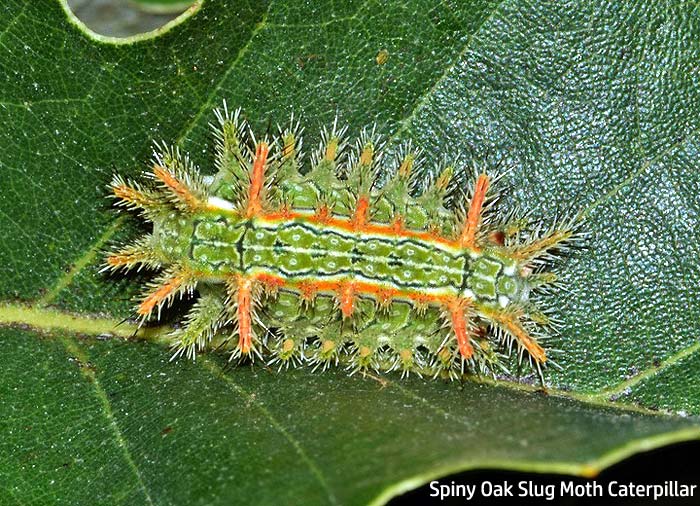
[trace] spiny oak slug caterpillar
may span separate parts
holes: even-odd
[[[158,146],[152,171],[143,184],[115,176],[110,186],[120,205],[137,211],[154,225],[152,233],[108,255],[105,268],[116,270],[144,267],[161,271],[140,300],[136,310],[142,322],[178,297],[199,295],[181,326],[170,334],[174,355],[192,357],[206,348],[230,349],[232,358],[262,356],[281,366],[305,362],[323,368],[342,360],[351,371],[394,370],[454,378],[465,372],[490,373],[503,369],[513,349],[540,373],[549,360],[542,343],[556,324],[532,302],[538,292],[555,286],[557,277],[546,269],[551,260],[581,238],[575,218],[550,226],[496,213],[490,176],[476,172],[472,189],[454,188],[455,169],[447,167],[432,176],[420,168],[420,156],[407,145],[400,147],[394,160],[383,161],[381,141],[366,130],[352,147],[345,141],[345,128],[323,131],[321,144],[313,155],[310,169],[303,173],[299,123],[281,130],[278,140],[257,140],[238,111],[230,113],[225,105],[216,112],[216,176],[204,178],[180,149]],[[446,198],[455,192],[460,197],[455,210],[447,210]],[[386,184],[376,182],[387,173]]]

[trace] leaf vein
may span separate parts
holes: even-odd
[[[220,367],[208,359],[200,361],[215,375],[219,377],[239,395],[243,398],[252,400],[263,415],[268,419],[270,423],[289,443],[304,462],[326,493],[331,504],[338,504],[337,499],[328,484],[320,469],[304,450],[299,441],[290,434],[285,428],[263,404],[227,375],[223,371]]]
[[[112,409],[110,401],[97,376],[91,369],[85,368],[80,368],[82,374],[87,378],[94,387],[97,398],[101,405],[103,414],[111,426],[113,435],[118,448],[120,449],[127,464],[134,474],[140,488],[148,504],[153,506],[154,503],[140,471],[137,466],[129,450],[121,430],[117,422]],[[61,341],[68,352],[83,362],[88,362],[88,358],[84,352],[73,339],[65,338]]]
[[[25,12],[27,8],[32,2],[26,2],[17,14],[6,26],[0,33],[0,45],[6,47],[3,42],[4,38],[11,29],[15,26],[19,19],[25,16]]]
[[[494,6],[492,12],[487,16],[483,20],[466,39],[464,45],[452,63],[446,67],[446,68],[433,84],[424,94],[420,96],[407,116],[403,119],[399,121],[397,131],[388,139],[390,143],[401,136],[407,130],[419,111],[423,109],[428,103],[442,82],[446,80],[454,68],[459,63],[470,48],[477,35],[486,24],[499,12],[500,8],[506,0],[502,0]]]
[[[189,135],[199,122],[202,115],[212,109],[214,99],[231,73],[239,64],[247,53],[253,41],[260,32],[267,27],[267,19],[273,2],[269,3],[267,11],[263,15],[261,20],[251,32],[249,40],[238,52],[236,56],[218,81],[212,88],[206,99],[192,119],[185,127],[177,139],[176,144],[181,144],[184,139]]]
[[[695,129],[651,158],[643,162],[638,169],[633,172],[619,183],[611,188],[609,191],[593,202],[582,212],[582,216],[588,215],[592,210],[608,201],[622,190],[627,187],[656,163],[657,163],[676,150],[697,134],[699,129]]]

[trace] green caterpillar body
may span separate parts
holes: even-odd
[[[268,141],[256,142],[238,115],[217,111],[217,175],[206,179],[175,149],[157,153],[153,174],[156,183],[145,186],[116,177],[111,187],[123,206],[138,208],[153,224],[153,234],[109,255],[107,263],[113,270],[141,265],[164,270],[139,303],[137,311],[144,319],[178,296],[200,293],[183,326],[171,334],[175,354],[192,356],[208,347],[230,348],[234,357],[268,354],[270,362],[282,365],[306,362],[323,367],[343,360],[351,370],[389,370],[455,377],[466,370],[493,373],[504,368],[503,356],[515,346],[539,372],[548,359],[540,343],[550,322],[530,299],[540,286],[553,284],[555,276],[544,270],[545,261],[576,238],[572,224],[555,227],[540,235],[526,230],[521,221],[513,220],[488,225],[483,216],[489,202],[489,176],[479,174],[466,211],[449,211],[444,204],[454,169],[448,167],[416,196],[417,155],[404,147],[392,167],[382,166],[378,140],[364,133],[354,154],[347,155],[341,131],[326,133],[309,172],[302,174],[297,127],[282,131],[280,152],[273,156]],[[383,187],[376,184],[379,170],[395,173]]]
[[[156,225],[157,247],[162,256],[195,272],[205,281],[222,283],[235,274],[277,276],[291,283],[353,279],[402,292],[413,291],[434,296],[471,298],[480,304],[500,303],[505,307],[512,302],[527,303],[528,281],[517,273],[515,261],[494,250],[484,254],[476,254],[413,238],[391,238],[363,233],[350,233],[342,229],[318,225],[304,218],[273,222],[251,219],[242,221],[232,213],[211,211],[179,220],[175,214]]]

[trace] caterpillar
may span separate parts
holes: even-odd
[[[456,378],[465,373],[494,374],[507,371],[512,353],[539,373],[551,361],[542,344],[557,328],[557,322],[535,304],[538,294],[558,287],[557,276],[546,268],[582,236],[576,231],[580,220],[569,218],[547,228],[540,222],[494,212],[497,196],[492,190],[493,177],[474,170],[472,189],[461,188],[455,167],[447,166],[432,173],[421,168],[421,154],[405,143],[393,157],[383,156],[382,141],[367,128],[353,146],[346,141],[346,128],[333,127],[322,132],[320,145],[311,158],[311,167],[304,171],[300,123],[293,121],[273,139],[257,139],[239,110],[229,111],[225,104],[215,111],[215,175],[205,177],[177,147],[156,144],[152,169],[141,182],[115,176],[110,186],[119,206],[136,211],[154,226],[151,233],[108,254],[105,269],[116,271],[138,267],[161,271],[139,299],[136,312],[142,323],[178,298],[197,297],[181,325],[169,335],[175,358],[183,355],[192,359],[204,349],[227,349],[233,359],[261,357],[280,367],[304,363],[323,368],[342,362],[351,372],[377,370]]]

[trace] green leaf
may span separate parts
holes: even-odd
[[[451,472],[483,466],[589,475],[638,450],[700,436],[699,342],[700,300],[699,238],[700,182],[698,155],[700,28],[695,4],[580,2],[401,2],[206,2],[156,34],[119,41],[91,35],[68,13],[64,3],[9,0],[0,5],[0,221],[0,298],[2,367],[0,371],[0,476],[0,501],[37,504],[227,504],[232,503],[379,504],[395,494]],[[342,368],[321,374],[303,370],[276,373],[264,367],[230,367],[217,354],[169,363],[169,351],[157,343],[166,330],[153,329],[146,342],[130,339],[129,304],[145,277],[113,278],[97,272],[107,243],[139,232],[137,220],[117,217],[105,195],[113,171],[135,176],[148,160],[153,139],[180,144],[205,171],[212,171],[212,139],[207,125],[222,100],[242,108],[259,131],[300,114],[307,129],[306,147],[317,145],[319,130],[338,114],[354,133],[374,121],[393,145],[407,138],[425,150],[429,163],[489,152],[505,156],[511,168],[503,176],[503,208],[519,207],[548,218],[558,210],[583,211],[590,240],[560,267],[564,288],[548,299],[564,328],[554,344],[561,370],[546,370],[547,391],[509,380],[450,383],[417,379],[348,377]]]

